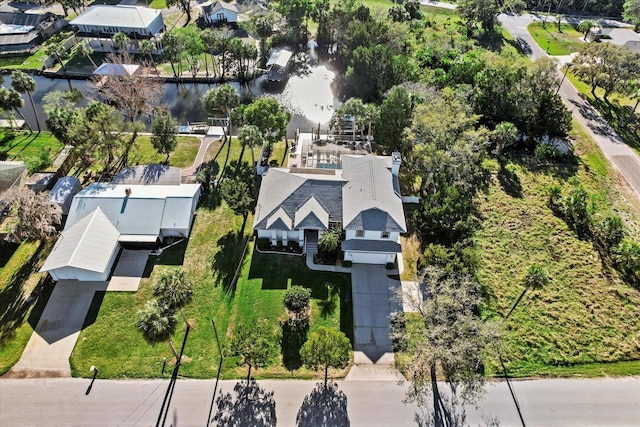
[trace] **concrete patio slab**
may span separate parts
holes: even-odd
[[[134,250],[124,249],[121,254],[107,289],[109,291],[124,291],[133,292],[137,291],[139,285],[145,268],[150,251],[146,250]]]
[[[81,282],[73,280],[64,280],[57,283],[37,325],[19,361],[5,376],[16,378],[49,377],[71,377],[69,359],[83,325],[90,306],[96,291],[104,291],[107,287],[107,282]]]

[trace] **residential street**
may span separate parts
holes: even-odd
[[[565,79],[561,86],[560,93],[566,105],[573,114],[585,127],[608,159],[626,180],[640,199],[640,159],[636,153],[627,146],[602,117],[587,101],[583,99],[569,80]],[[541,49],[530,35],[527,29],[527,25],[537,19],[532,15],[514,15],[500,14],[499,19],[506,30],[517,40],[524,41],[531,49],[530,56],[534,59],[546,56],[545,52]]]
[[[155,425],[168,381],[152,380],[96,380],[88,394],[91,379],[1,379],[0,384],[0,423],[3,427],[30,425],[72,425],[76,426],[125,425]],[[635,426],[640,418],[640,378],[577,380],[552,379],[512,382],[525,424],[532,426],[581,426],[588,425]],[[338,389],[346,395],[327,405],[317,402],[310,408],[317,411],[330,406],[333,410],[346,407],[350,424],[354,426],[414,426],[414,407],[403,405],[404,390],[394,381],[338,382]],[[189,425],[206,426],[215,380],[185,380],[177,382],[166,425]],[[262,402],[261,409],[274,404],[278,425],[293,426],[304,399],[316,384],[310,381],[259,381],[258,386],[274,393],[272,401],[269,397]],[[487,395],[477,408],[467,408],[467,420],[470,425],[486,425],[491,418],[497,420],[501,426],[517,426],[522,425],[506,382],[498,382],[488,387]],[[251,419],[247,406],[236,401],[224,410],[238,421]],[[236,381],[223,381],[222,386],[223,392],[231,392]],[[214,404],[213,416],[219,411]]]

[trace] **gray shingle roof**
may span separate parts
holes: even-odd
[[[328,229],[329,223],[329,214],[319,203],[315,197],[312,197],[295,212],[294,223],[295,228],[303,228]]]
[[[328,213],[329,222],[342,222],[342,189],[343,181],[337,180],[332,175],[331,180],[323,180],[323,175],[313,176],[302,176],[290,173],[285,169],[271,168],[267,174],[263,176],[253,225],[253,229],[267,229],[267,220],[277,209],[282,208],[289,218],[295,218],[297,212],[313,197],[321,208]]]
[[[220,10],[224,9],[232,12],[239,13],[235,5],[220,1],[217,1],[211,4],[205,4],[202,6],[204,13],[212,14]]]
[[[290,217],[286,213],[283,208],[279,208],[276,212],[267,219],[267,229],[271,229],[282,230],[282,229],[291,230],[292,221]]]
[[[394,189],[391,171],[387,167],[388,162],[371,155],[359,157],[346,155],[342,156],[343,178],[348,181],[343,188],[342,192],[343,204],[343,229],[364,229],[369,230],[406,232],[406,226],[401,197]]]

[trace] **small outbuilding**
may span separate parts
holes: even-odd
[[[79,180],[74,177],[67,176],[59,179],[49,193],[47,200],[60,206],[63,215],[68,215],[71,204],[74,196],[82,190],[82,186]]]
[[[54,280],[106,281],[110,274],[120,249],[119,241],[120,233],[110,220],[106,216],[101,209],[97,208],[63,231],[40,271],[49,273]]]

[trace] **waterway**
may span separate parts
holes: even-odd
[[[287,131],[287,136],[292,139],[297,128],[307,133],[321,125],[325,130],[335,108],[341,104],[332,85],[337,74],[326,65],[315,61],[312,49],[311,55],[304,54],[293,67],[289,79],[283,84],[276,85],[268,83],[264,77],[260,77],[247,84],[231,83],[239,92],[241,99],[250,99],[262,96],[268,96],[277,99],[281,106],[292,115]],[[202,100],[209,89],[218,86],[217,84],[187,83],[163,83],[161,95],[151,101],[151,105],[162,105],[169,109],[179,124],[207,120],[207,114],[203,107]],[[77,80],[53,79],[40,76],[33,76],[36,82],[36,88],[32,95],[44,129],[46,116],[42,108],[42,99],[45,94],[57,90],[67,90],[71,87],[78,89],[84,97],[78,102],[78,106],[84,106],[91,100],[98,98],[91,80]],[[36,130],[36,122],[31,105],[25,93],[25,105],[21,110],[31,126]],[[4,82],[1,86],[10,87],[11,75],[4,75]],[[149,118],[140,118],[148,124]]]

